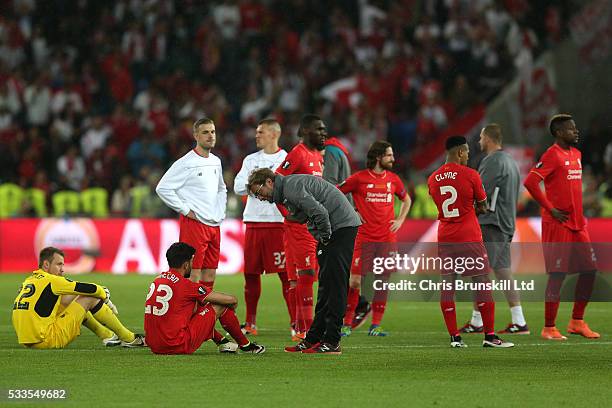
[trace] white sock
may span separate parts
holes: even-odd
[[[470,322],[472,326],[477,327],[482,327],[483,325],[482,317],[480,311],[473,310],[472,315],[471,322]]]
[[[526,321],[523,314],[522,307],[522,306],[518,305],[520,306],[515,306],[510,308],[512,319],[512,323],[520,326],[524,326],[526,325]]]

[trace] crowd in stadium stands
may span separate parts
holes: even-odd
[[[283,146],[289,148],[295,141],[296,127],[302,112],[318,112],[325,117],[331,132],[346,143],[357,166],[362,166],[368,145],[375,139],[390,139],[398,153],[397,167],[402,175],[410,171],[410,148],[423,144],[452,121],[480,103],[489,101],[537,52],[561,39],[569,11],[566,3],[530,2],[523,0],[339,0],[322,2],[313,0],[272,0],[178,1],[142,0],[37,2],[33,0],[0,0],[0,203],[0,216],[84,214],[99,216],[170,216],[153,191],[163,170],[192,146],[191,126],[194,120],[205,115],[215,120],[219,137],[214,152],[222,158],[229,186],[245,155],[254,150],[254,124],[263,117],[274,116],[283,124]],[[600,186],[612,163],[609,131],[596,120],[586,129],[583,148],[591,171],[585,175],[585,202],[589,216],[604,212],[597,196],[611,194]],[[229,215],[239,215],[240,201],[230,196]],[[423,195],[421,184],[409,186],[417,198]],[[413,210],[427,217],[428,209]]]

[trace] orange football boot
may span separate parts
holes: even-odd
[[[541,332],[541,336],[543,339],[552,340],[567,340],[566,336],[562,335],[556,327],[544,327]]]
[[[568,333],[573,334],[577,334],[582,336],[586,338],[595,339],[600,338],[600,334],[591,330],[587,324],[584,320],[571,319],[568,325],[567,329]]]

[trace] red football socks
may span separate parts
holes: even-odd
[[[298,273],[297,289],[296,293],[297,307],[299,310],[298,315],[298,327],[300,332],[307,332],[312,324],[313,316],[313,292],[314,276],[306,274],[300,275]]]
[[[221,315],[219,318],[219,321],[225,330],[230,334],[233,339],[235,339],[239,346],[248,345],[249,341],[246,337],[241,331],[240,324],[233,310],[228,308]]]
[[[595,273],[584,273],[579,276],[576,284],[575,291],[575,298],[572,315],[572,319],[582,320],[584,317],[585,309],[588,303],[591,296],[595,280]]]
[[[449,335],[454,336],[459,335],[457,327],[455,301],[441,301],[440,304],[444,319]]]
[[[278,274],[280,281],[281,279],[282,291],[283,297],[285,301],[290,319],[291,324],[294,324],[295,320],[295,293],[292,289],[286,272],[279,272]],[[293,299],[291,293],[293,291]]]
[[[297,287],[290,284],[289,288],[287,290],[286,294],[286,298],[288,303],[288,307],[291,318],[291,326],[297,329],[298,316],[298,312],[296,296]]]
[[[261,275],[257,274],[245,274],[245,287],[244,291],[246,307],[246,316],[245,321],[247,324],[251,324],[255,325],[256,321],[257,307],[261,292]]]
[[[560,295],[561,287],[563,283],[565,275],[563,274],[550,274],[548,280],[545,295],[545,327],[553,327],[555,326],[560,300]]]
[[[380,325],[386,308],[386,301],[376,301],[372,303],[372,324],[375,325]]]
[[[457,327],[456,314],[456,308],[454,298],[454,290],[442,290],[441,295],[440,306],[449,335],[454,336],[458,336],[459,334]]]
[[[359,293],[360,293],[359,289],[349,287],[347,299],[347,305],[345,314],[344,319],[344,326],[351,326],[354,319],[355,311],[358,304],[359,298]]]

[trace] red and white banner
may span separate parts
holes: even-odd
[[[612,49],[612,3],[608,0],[597,0],[590,3],[586,6],[576,15],[570,21],[570,27],[571,35],[579,50],[579,54],[582,62],[589,64],[595,61],[601,61],[608,57]]]
[[[103,271],[119,274],[131,273],[154,274],[167,269],[165,253],[170,244],[178,240],[179,228],[177,221],[168,219],[122,219],[94,220],[82,218],[68,219],[16,219],[0,220],[0,273],[27,272],[36,269],[38,252],[45,246],[59,247],[66,252],[66,272],[73,274]],[[227,219],[221,225],[221,253],[218,274],[240,273],[243,268],[244,226],[241,220]],[[437,220],[406,220],[398,234],[398,242],[436,242]],[[540,218],[524,218],[518,220],[514,242],[540,242]],[[611,242],[612,219],[590,219],[588,229],[593,242]]]
[[[66,219],[46,218],[48,219],[17,219],[0,221],[0,272],[22,272],[36,269],[38,252],[45,246],[55,246],[65,251],[65,271],[71,274],[84,273],[95,271],[107,271],[117,274],[132,273],[155,274],[168,269],[165,253],[168,247],[179,239],[179,227],[177,219],[121,219],[93,220],[84,218]],[[221,227],[221,251],[218,274],[235,273],[242,270],[243,260],[244,227],[241,220],[231,219],[224,221]]]

